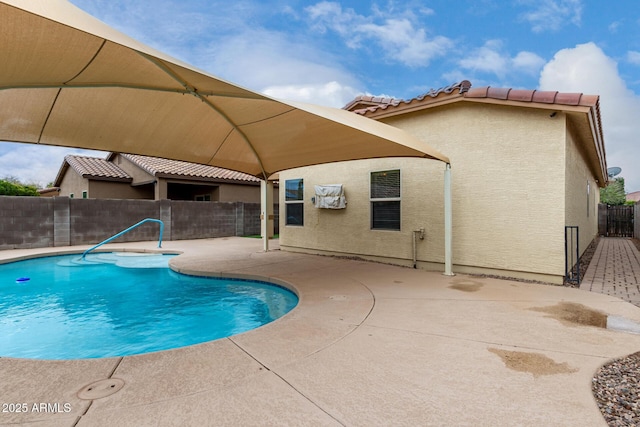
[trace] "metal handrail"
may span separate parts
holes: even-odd
[[[81,259],[85,259],[86,255],[90,252],[107,243],[119,237],[141,225],[147,222],[155,222],[160,224],[160,230],[159,235],[158,248],[161,248],[162,239],[163,235],[164,227],[164,223],[158,219],[147,218],[143,220],[116,234],[92,247],[85,251],[82,255]]]

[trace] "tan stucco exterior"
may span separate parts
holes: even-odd
[[[407,131],[450,157],[452,169],[453,215],[453,254],[454,272],[475,272],[559,282],[564,275],[564,225],[579,225],[581,232],[581,253],[597,233],[597,185],[572,137],[566,116],[562,111],[552,115],[548,110],[468,103],[459,103],[385,118],[384,122]],[[424,227],[425,239],[417,242],[418,267],[441,270],[444,260],[443,163],[419,159],[394,158],[340,163],[295,169],[280,173],[281,186],[288,179],[303,178],[305,186],[305,223],[303,227],[284,226],[286,209],[281,207],[281,248],[288,250],[358,256],[412,266],[413,231]],[[386,169],[401,169],[401,231],[370,231],[369,172]],[[314,184],[343,183],[348,204],[346,209],[334,211],[314,208],[311,202]],[[586,180],[591,180],[590,212],[587,219]],[[285,203],[283,190],[280,201],[282,207]]]
[[[62,179],[59,186],[60,189],[59,196],[65,196],[69,197],[82,198],[82,191],[89,191],[89,185],[88,180],[73,171],[69,171],[68,168]]]
[[[70,197],[72,193],[74,198],[83,198],[83,192],[87,191],[87,198],[102,199],[147,199],[151,198],[148,191],[143,188],[133,187],[127,182],[119,182],[95,180],[82,177],[69,168],[62,179],[60,186],[60,192],[55,196],[65,196]]]

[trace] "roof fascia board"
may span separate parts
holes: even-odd
[[[599,185],[603,187],[607,185],[608,177],[607,170],[606,153],[604,147],[604,142],[601,133],[597,131],[601,128],[597,124],[597,119],[594,107],[592,108],[588,116],[592,137],[594,141],[600,168],[600,175],[598,181]]]
[[[83,174],[82,177],[83,178],[94,181],[102,181],[117,182],[130,183],[134,180],[131,178],[123,178],[109,177],[99,176],[88,174]]]
[[[431,108],[441,107],[441,106],[457,102],[466,102],[490,104],[522,108],[533,108],[558,111],[589,113],[592,107],[579,105],[575,106],[555,103],[553,104],[505,100],[490,98],[468,98],[463,95],[458,95],[425,103],[424,102],[412,103],[382,109],[363,116],[373,119],[381,119]]]
[[[521,101],[504,100],[492,98],[465,98],[461,101],[488,104],[524,108],[530,108],[550,110],[559,111],[570,112],[589,113],[593,108],[589,106],[577,105],[570,105],[554,103],[525,102]]]
[[[70,166],[66,159],[64,159],[62,164],[54,181],[54,187],[59,187],[66,173]]]

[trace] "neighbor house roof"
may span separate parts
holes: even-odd
[[[584,141],[592,141],[592,144],[586,144],[585,148],[593,168],[594,174],[601,186],[607,184],[606,159],[599,101],[599,96],[579,93],[566,93],[555,91],[548,91],[485,87],[473,88],[468,79],[458,83],[438,89],[432,89],[423,95],[407,100],[388,98],[361,96],[357,97],[343,108],[357,114],[377,120],[457,102],[467,102],[482,103],[516,107],[524,107],[551,110],[550,117],[555,117],[557,111],[563,111],[573,123]]]
[[[626,194],[626,201],[630,201],[639,202],[640,200],[640,191],[635,191],[637,192],[634,192]]]
[[[119,154],[153,176],[160,177],[167,177],[194,178],[211,180],[230,181],[234,181],[246,183],[259,183],[260,179],[248,174],[217,167],[187,162],[140,155],[126,154]],[[110,160],[116,155],[113,153],[107,158]]]
[[[64,159],[63,163],[54,182],[54,186],[59,187],[61,182],[69,167],[84,178],[96,180],[127,182],[131,182],[133,178],[130,175],[115,164],[103,158],[73,155],[67,155]]]

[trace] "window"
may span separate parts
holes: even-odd
[[[389,170],[385,171],[371,172],[370,191],[371,215],[371,229],[378,230],[400,230],[401,195],[400,190],[400,170]]]
[[[203,195],[196,195],[195,198],[196,201],[211,201],[211,195],[209,194],[205,194]]]
[[[74,193],[70,193],[69,196],[69,198],[74,198]]]
[[[88,197],[88,191],[84,190],[86,191],[82,191],[82,197],[83,199],[87,199]]]
[[[285,202],[286,218],[285,225],[296,225],[300,226],[304,225],[304,210],[303,206],[304,202],[304,186],[303,179],[285,180]]]

